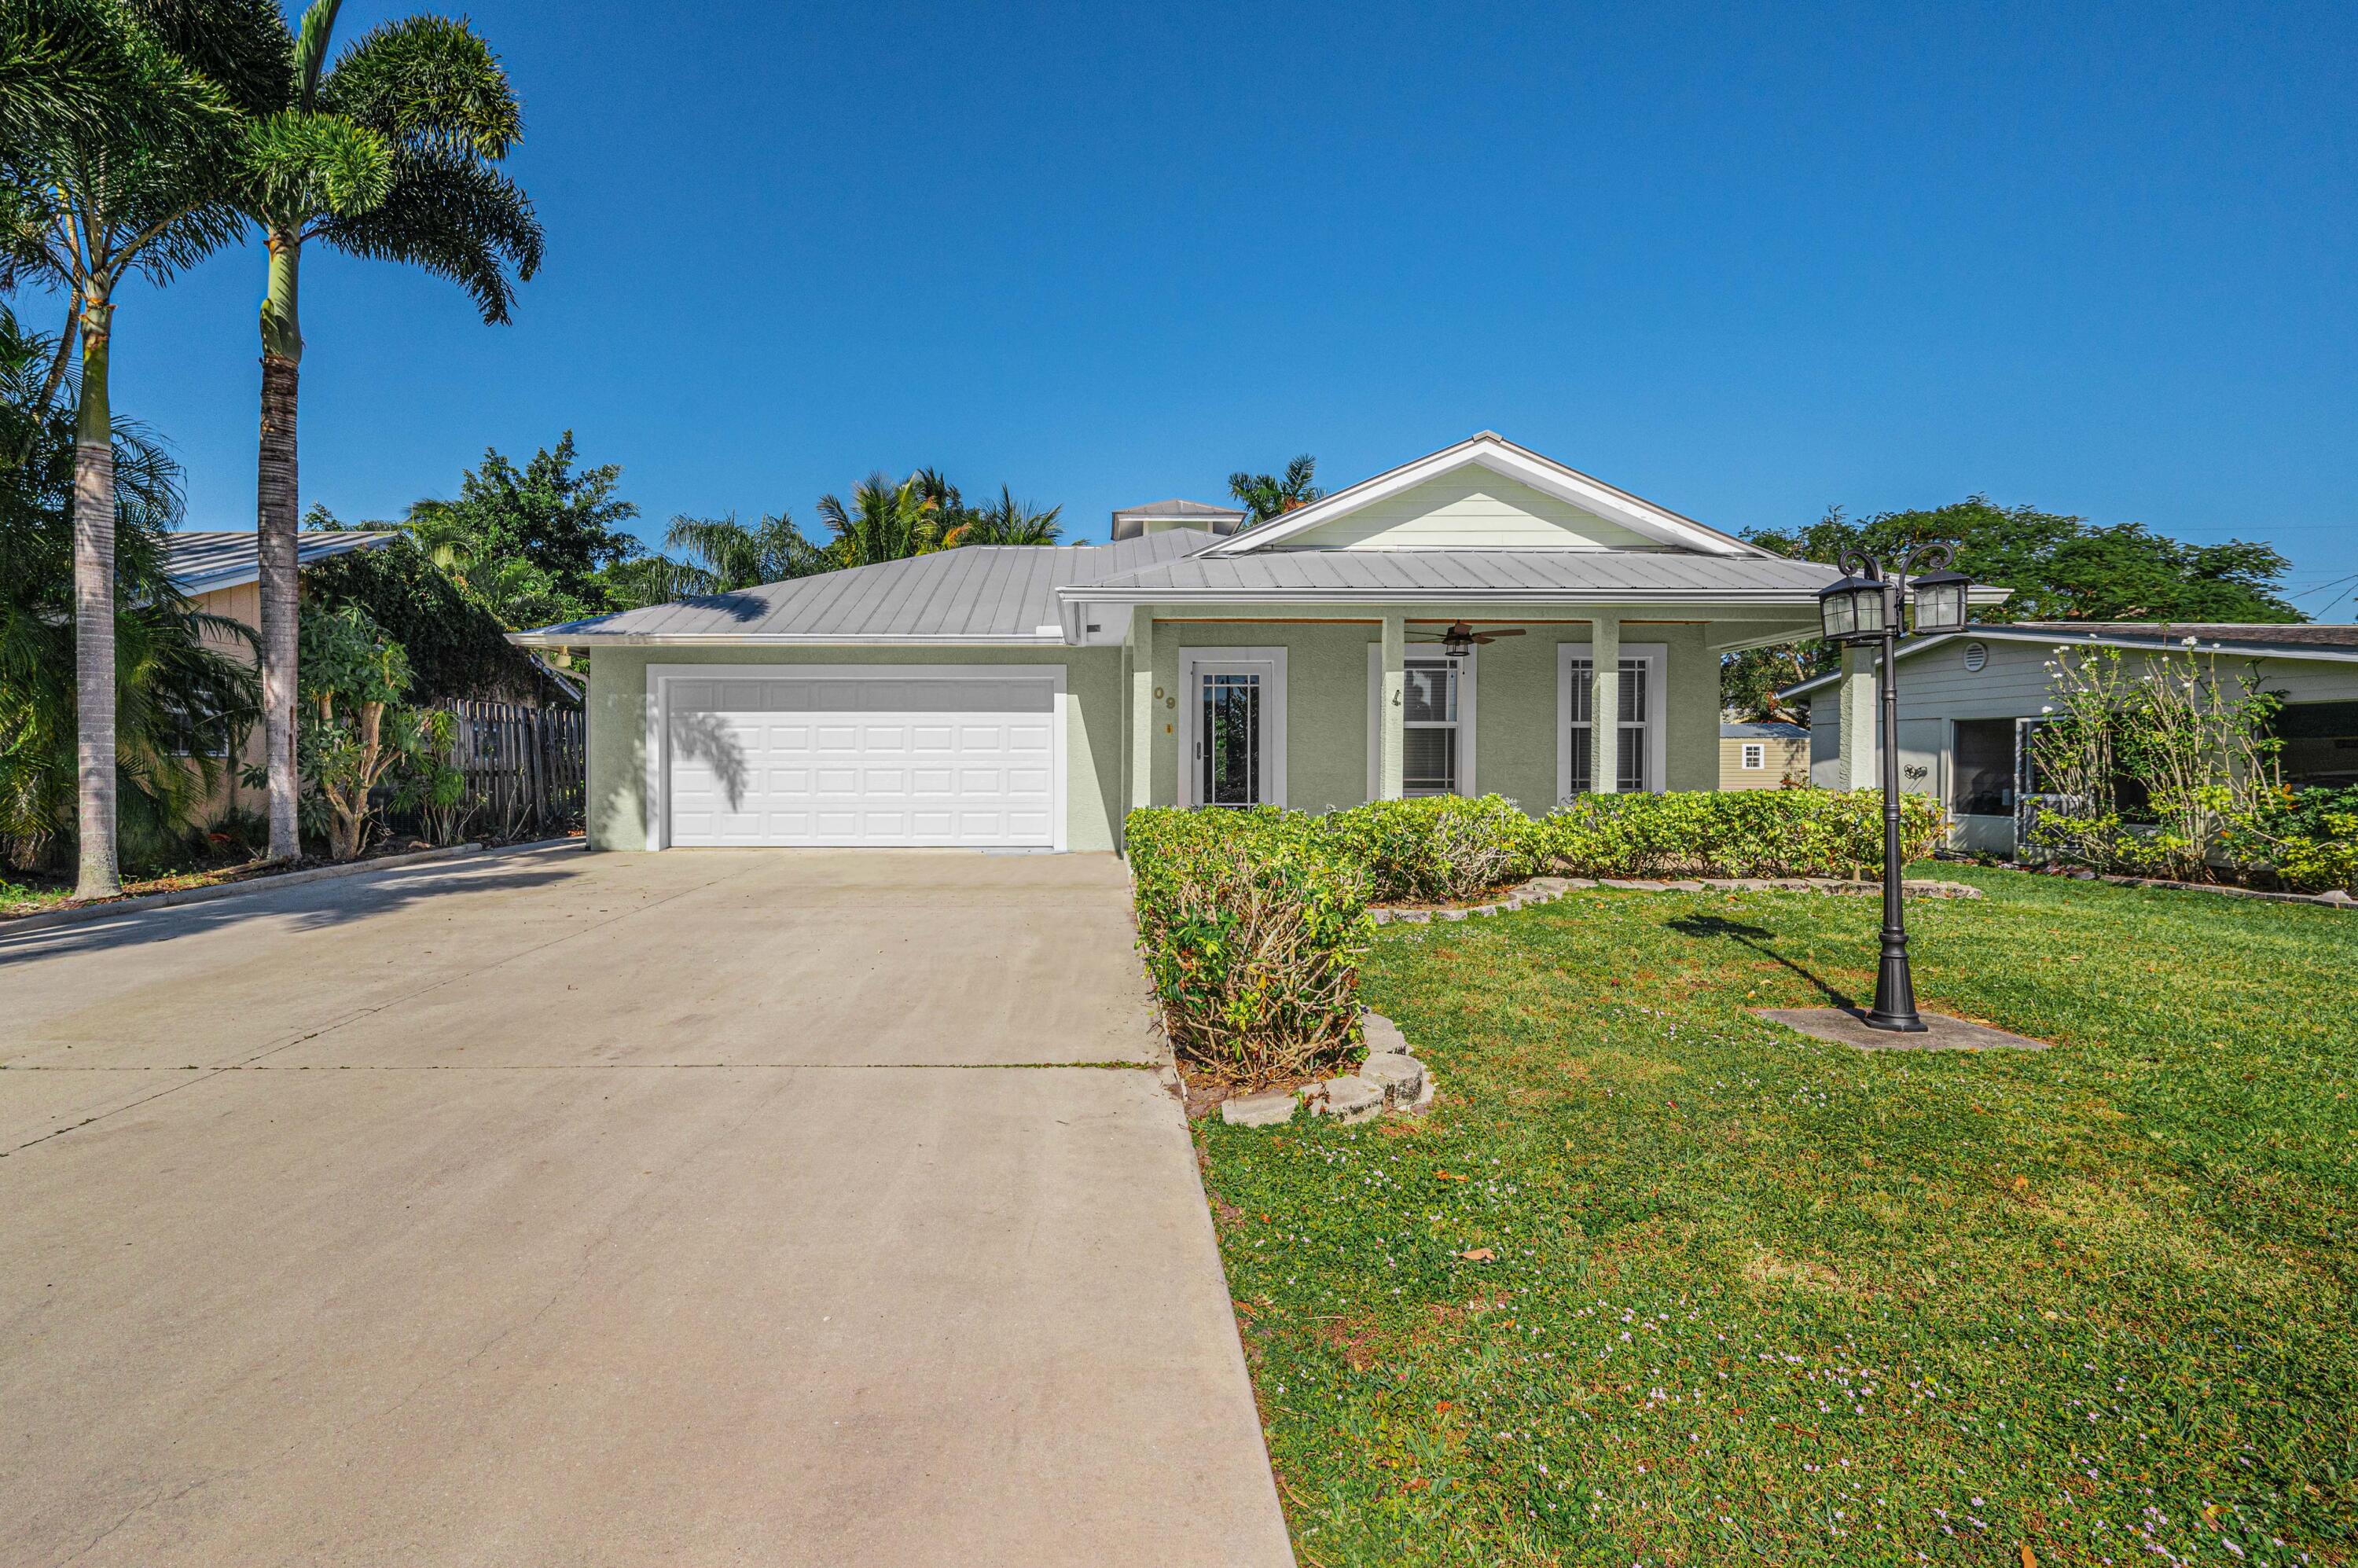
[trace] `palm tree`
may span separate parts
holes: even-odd
[[[135,271],[159,284],[236,236],[240,222],[229,200],[248,125],[282,104],[267,71],[257,68],[292,46],[272,0],[196,0],[170,6],[124,4],[124,0],[9,0],[0,18],[0,57],[38,76],[44,39],[53,59],[82,62],[59,70],[99,96],[69,113],[47,113],[13,100],[0,149],[0,193],[8,241],[0,287],[38,276],[70,297],[81,355],[74,446],[73,538],[80,900],[120,892],[116,838],[118,791],[114,441],[108,378],[115,289]]]
[[[263,354],[257,507],[271,855],[297,852],[296,746],[298,471],[297,422],[302,338],[297,315],[299,268],[304,243],[314,237],[350,254],[415,264],[466,287],[486,324],[509,321],[514,283],[535,273],[543,239],[527,197],[494,168],[521,135],[521,111],[496,57],[464,22],[421,15],[378,26],[327,64],[341,0],[314,0],[281,62],[290,102],[254,131],[248,155],[250,178],[243,206],[266,236],[269,277],[260,317]],[[528,614],[529,585],[508,583],[506,596]]]
[[[660,554],[616,563],[608,572],[617,597],[641,605],[695,596],[719,594],[826,571],[835,565],[826,549],[806,538],[785,513],[765,515],[752,528],[741,524],[733,514],[714,520],[675,515],[665,531],[665,548],[684,552],[686,560]]]
[[[1311,455],[1303,454],[1289,462],[1282,477],[1267,474],[1253,474],[1241,470],[1232,473],[1228,481],[1231,495],[1250,514],[1244,526],[1250,527],[1322,499],[1326,492],[1313,482],[1315,462]]]
[[[827,548],[839,567],[852,567],[927,554],[942,546],[935,500],[923,492],[918,474],[896,485],[881,472],[875,472],[855,488],[849,507],[832,492],[820,498],[817,510],[834,535]]]
[[[1003,484],[999,503],[968,513],[966,521],[945,535],[945,544],[951,546],[982,545],[1011,546],[1051,546],[1058,541],[1061,505],[1039,513],[1012,497],[1011,489]]]

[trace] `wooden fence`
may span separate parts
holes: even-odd
[[[497,701],[459,701],[446,705],[456,719],[451,760],[465,776],[462,809],[469,815],[468,832],[504,839],[568,830],[582,823],[587,795],[584,711],[570,706],[534,707]]]

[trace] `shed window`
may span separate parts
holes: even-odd
[[[1741,759],[1741,768],[1749,771],[1759,771],[1765,769],[1765,744],[1761,742],[1745,742],[1742,747]]]

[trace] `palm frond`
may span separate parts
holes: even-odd
[[[469,292],[486,323],[506,323],[511,318],[514,284],[535,274],[542,257],[542,232],[527,196],[504,176],[472,160],[438,151],[395,148],[390,189],[382,201],[365,211],[326,216],[309,232],[352,255],[412,264],[457,283]]]
[[[504,157],[522,135],[521,108],[495,53],[462,21],[431,16],[415,16],[378,26],[345,50],[319,89],[322,105],[373,129],[397,145],[458,158],[492,161]]]

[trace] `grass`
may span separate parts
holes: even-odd
[[[1909,905],[1922,1003],[2054,1042],[2046,1054],[1861,1054],[1777,1029],[1747,1011],[1871,990],[1877,903],[1803,894],[1589,893],[1483,923],[1385,928],[1365,970],[1368,1001],[1399,1021],[1440,1078],[1442,1101],[1427,1120],[1259,1130],[1199,1124],[1200,1151],[1270,1448],[1304,1563],[2344,1563],[2358,1535],[2358,1333],[2354,1333],[2358,914],[1946,867],[1989,897]]]

